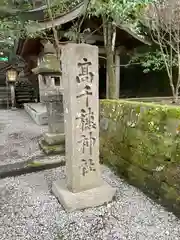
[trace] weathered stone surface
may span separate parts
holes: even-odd
[[[41,43],[44,47],[43,51],[45,55],[46,54],[52,54],[56,55],[56,51],[53,45],[50,41],[42,40]]]
[[[47,110],[45,104],[41,103],[25,103],[24,106],[25,111],[28,113],[38,126],[39,125],[47,125],[48,121]]]
[[[40,140],[39,143],[40,147],[43,151],[45,153],[48,155],[51,154],[64,154],[65,150],[65,145],[63,144],[52,145],[48,145],[44,140]]]
[[[64,180],[59,180],[53,184],[53,186],[52,190],[55,195],[60,202],[67,211],[69,212],[80,209],[84,209],[90,207],[95,207],[111,201],[112,197],[115,193],[116,189],[111,187],[111,186],[106,183],[102,182],[100,186],[94,188],[88,189],[88,190],[76,193],[70,192],[66,185],[66,181]]]
[[[48,119],[48,133],[46,133],[45,132],[43,141],[40,142],[40,146],[43,151],[47,154],[55,154],[64,152],[65,143],[64,128],[64,118],[63,101],[63,97],[62,93],[56,90],[50,90],[48,91],[46,95],[44,95],[44,99],[46,103]]]
[[[69,190],[73,192],[80,192],[98,186],[101,179],[101,174],[99,168],[99,122],[98,116],[99,112],[98,99],[98,48],[94,46],[83,44],[67,44],[62,51],[62,67],[63,71],[62,75],[64,86],[65,108],[65,131],[67,138],[66,144],[67,172],[67,182]],[[70,59],[69,56],[73,56]]]
[[[168,118],[167,121],[167,131],[171,132],[173,135],[177,134],[178,130],[179,132],[180,126],[180,119],[176,118],[177,119],[173,118],[175,119],[171,118]]]
[[[46,76],[38,75],[39,86],[40,102],[44,102],[45,99],[44,99],[48,92],[49,92],[50,90],[51,92],[54,87],[54,82],[52,81],[52,77],[50,76]]]
[[[65,144],[65,135],[62,133],[58,133],[60,134],[56,133],[57,134],[49,133],[45,133],[43,136],[46,143],[49,145]]]
[[[48,118],[49,133],[64,133],[64,117],[63,100],[63,95],[59,92],[53,92],[48,94],[47,94],[46,98],[46,102]]]
[[[53,74],[60,74],[60,63],[57,58],[56,55],[52,54],[46,54],[43,59],[43,61],[35,68],[31,70],[35,73],[33,74],[42,74],[46,75]]]
[[[49,41],[45,43],[43,43],[44,47],[43,55],[44,53],[44,55],[42,59],[36,68],[32,69],[32,71],[36,74],[41,74],[45,75],[54,74],[60,74],[60,62],[57,58],[56,53],[56,51],[53,45]]]
[[[62,47],[61,57],[62,69],[62,78],[64,86],[64,108],[65,128],[66,142],[65,140],[66,157],[67,186],[55,182],[53,186],[53,191],[55,195],[67,210],[73,209],[71,210],[100,205],[111,200],[115,192],[108,184],[104,184],[101,178],[101,174],[99,160],[99,117],[98,79],[98,47],[85,44],[68,44]]]

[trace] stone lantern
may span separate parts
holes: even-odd
[[[55,153],[59,153],[64,152],[65,148],[64,141],[65,143],[64,128],[64,121],[63,98],[63,88],[61,85],[61,76],[60,61],[57,59],[56,52],[52,44],[49,42],[46,43],[42,42],[44,46],[44,55],[40,64],[36,68],[32,70],[35,74],[41,75],[46,82],[46,87],[44,90],[42,98],[43,102],[45,102],[47,110],[48,120],[48,133],[45,133],[43,140],[40,141],[40,146],[46,154]],[[55,83],[55,79],[59,79],[59,83],[57,86]]]
[[[49,42],[41,41],[42,45],[44,45],[44,49],[39,60],[39,63],[37,67],[31,70],[36,74],[39,75],[39,83],[40,97],[40,101],[43,102],[44,102],[44,96],[48,94],[47,93],[48,91],[52,91],[52,89],[54,89],[62,91],[61,71],[61,67],[60,60],[57,59],[56,51],[54,48],[53,44],[52,44]],[[58,84],[55,83],[58,82]]]
[[[43,53],[44,55],[41,62],[38,67],[34,68],[32,71],[36,74],[40,74],[46,76],[61,75],[60,66],[60,62],[57,58],[56,54],[56,50],[54,48],[53,43],[52,45],[49,41],[47,42],[41,41],[42,45],[44,45],[44,49]]]
[[[11,106],[12,108],[11,107],[12,110],[16,109],[16,108],[15,104],[16,106],[15,93],[15,85],[17,78],[18,73],[16,69],[15,68],[11,68],[7,70],[6,75],[6,81],[7,85],[11,86],[10,87],[11,95]]]

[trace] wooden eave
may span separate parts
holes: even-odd
[[[143,44],[151,45],[151,43],[142,37],[138,35],[131,29],[128,26],[124,25],[117,24],[117,38],[116,45],[118,46],[122,45],[127,46],[125,45],[131,46],[132,44],[132,48],[137,46]],[[63,14],[62,14],[58,17],[54,19],[53,24],[55,26],[66,25],[66,24],[71,22],[75,19],[79,17],[84,13],[85,9],[85,5],[86,4],[82,3],[78,5],[73,9],[67,13]],[[40,41],[36,39],[27,39],[22,41],[18,48],[17,54],[22,55],[20,56],[24,57],[30,54],[31,55],[38,55],[38,52],[40,48]],[[53,28],[52,27],[52,21],[47,19],[43,21],[39,21],[37,30],[40,31]],[[41,11],[45,9],[45,7],[42,7],[37,9],[29,11],[30,14],[30,12],[34,14]],[[103,38],[103,35],[100,36]],[[100,41],[103,42],[103,40]]]
[[[71,21],[83,15],[86,9],[86,6],[83,0],[81,3],[71,10],[69,12],[63,13],[56,17],[53,21],[53,25],[55,26],[59,26]],[[145,38],[139,35],[131,29],[130,30],[129,26],[120,24],[117,23],[117,27],[122,29],[122,30],[126,31],[136,39],[144,44],[146,44],[150,45],[150,42],[146,40],[145,39]],[[42,20],[38,20],[38,31],[42,31],[43,30],[52,28],[52,21],[49,19],[46,19]],[[28,11],[29,17],[34,15],[35,17],[38,13],[40,16],[42,11],[43,13],[46,8],[47,10],[47,6],[42,6],[42,7],[32,10]]]

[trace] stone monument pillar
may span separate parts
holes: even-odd
[[[65,133],[66,139],[65,143],[66,153],[66,179],[59,181],[53,183],[52,190],[55,195],[67,211],[71,211],[84,208],[98,206],[112,200],[116,190],[102,180],[99,161],[99,110],[98,83],[99,79],[98,74],[98,47],[85,44],[71,44],[73,43],[63,46],[61,55],[62,71],[62,76],[64,87],[64,103]]]

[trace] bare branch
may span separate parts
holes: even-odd
[[[154,1],[152,4],[148,5],[148,7],[145,11],[143,18],[143,21],[150,30],[151,37],[154,42],[159,46],[160,50],[166,69],[169,80],[169,83],[171,87],[173,96],[175,101],[178,99],[178,95],[180,86],[180,0],[163,0],[161,1]],[[177,79],[173,79],[173,72],[175,60],[179,60],[177,62],[178,75]]]
[[[46,0],[47,5],[48,9],[47,8],[49,16],[51,20],[53,33],[54,34],[55,46],[56,44],[57,58],[61,57],[60,56],[60,49],[58,36],[57,31],[55,27],[53,15],[51,9],[50,1],[48,0]]]

